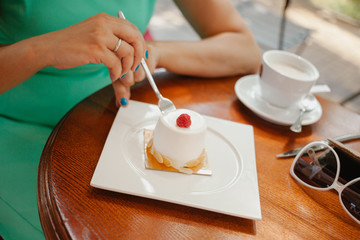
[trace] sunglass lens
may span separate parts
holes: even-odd
[[[348,212],[358,220],[360,221],[360,178],[359,180],[352,183],[344,189],[343,190],[341,194],[341,199],[344,205]]]
[[[304,149],[303,153],[296,162],[294,167],[294,171],[295,175],[305,183],[314,187],[323,188],[327,188],[333,184],[336,174],[338,166],[337,165],[336,157],[331,149],[325,145],[320,144],[318,145],[313,145]],[[321,147],[325,147],[325,149],[319,151],[318,148]]]

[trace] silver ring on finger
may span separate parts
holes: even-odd
[[[122,38],[121,40],[120,37],[113,51],[116,52],[117,52],[122,42]]]

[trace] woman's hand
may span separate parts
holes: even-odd
[[[45,67],[50,66],[61,69],[67,68],[71,68],[90,63],[103,63],[108,67],[112,81],[119,79],[123,75],[131,70],[135,71],[145,53],[145,42],[141,33],[136,26],[127,21],[104,13],[100,13],[81,22],[64,29],[29,38],[10,45],[0,47],[0,73],[0,94],[16,86],[29,78],[37,72]],[[122,42],[118,50],[114,52],[115,46],[121,38]]]
[[[110,78],[114,81],[130,70],[134,70],[139,64],[141,59],[144,55],[145,51],[145,42],[142,35],[139,31],[136,26],[127,21],[104,13],[100,13],[81,22],[64,29],[47,34],[41,36],[41,40],[46,43],[50,57],[48,65],[61,69],[66,68],[71,68],[90,63],[103,63],[108,67],[110,74]],[[115,47],[120,38],[122,41],[118,50],[114,52]]]
[[[51,65],[57,68],[70,68],[89,63],[103,63],[108,67],[116,98],[116,106],[127,105],[127,101],[130,97],[130,88],[134,83],[145,79],[145,74],[139,65],[142,58],[148,56],[147,63],[152,72],[155,70],[155,58],[156,54],[152,55],[152,48],[148,47],[145,54],[146,45],[142,35],[135,26],[126,20],[102,13],[94,16],[84,21],[62,30],[50,34],[46,36],[50,40],[52,49],[59,46]],[[122,42],[115,53],[114,50],[120,38]]]
[[[145,72],[142,68],[140,63],[135,69],[135,71],[130,71],[126,73],[126,75],[116,81],[113,82],[113,86],[115,94],[116,100],[116,107],[122,106],[126,106],[130,97],[130,87],[137,82],[142,81],[146,77]],[[151,73],[153,73],[159,61],[160,54],[157,48],[153,46],[151,42],[147,42],[146,52],[147,51],[144,58],[148,66]]]

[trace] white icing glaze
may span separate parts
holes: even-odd
[[[154,130],[153,139],[154,148],[160,153],[173,161],[176,168],[185,166],[187,162],[197,159],[201,154],[205,146],[205,138],[207,126],[203,116],[191,110],[185,109],[177,109],[161,117],[160,117]],[[188,128],[181,128],[176,125],[176,120],[183,112],[189,115],[191,119],[191,126]]]

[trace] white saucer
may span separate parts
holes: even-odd
[[[248,75],[241,78],[236,82],[235,87],[235,92],[240,101],[247,107],[260,117],[270,122],[281,125],[292,125],[298,117],[299,113],[299,108],[295,105],[285,109],[283,108],[277,107],[265,101],[261,96],[259,85],[259,75]],[[320,103],[316,100],[317,105],[314,110],[305,113],[303,119],[303,125],[309,125],[314,123],[318,121],[322,114],[322,109]]]

